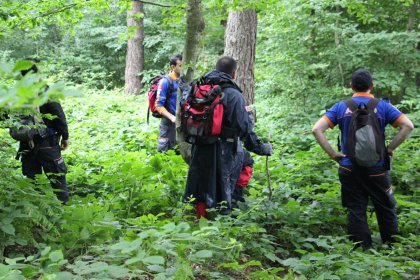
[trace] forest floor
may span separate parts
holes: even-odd
[[[374,238],[374,249],[366,252],[354,248],[346,236],[346,212],[341,203],[336,164],[327,157],[314,141],[310,129],[313,123],[320,116],[308,116],[279,100],[262,99],[257,102],[258,118],[255,130],[266,142],[269,138],[276,148],[268,163],[273,191],[273,198],[268,200],[268,194],[265,157],[254,156],[254,175],[246,191],[246,201],[230,217],[211,213],[212,219],[196,221],[192,206],[181,202],[188,167],[179,155],[172,151],[162,154],[156,152],[159,119],[151,119],[150,125],[146,124],[146,96],[126,96],[117,90],[99,94],[85,93],[84,97],[65,100],[62,104],[68,118],[70,133],[70,148],[63,154],[69,170],[67,177],[69,187],[73,195],[70,203],[62,207],[49,192],[48,182],[44,179],[36,188],[43,189],[46,194],[39,193],[19,175],[19,163],[13,159],[16,144],[9,139],[6,130],[0,130],[0,139],[11,146],[2,146],[2,173],[12,177],[12,182],[25,188],[17,200],[18,191],[0,178],[5,193],[0,193],[0,199],[8,196],[13,201],[0,207],[9,213],[7,221],[0,218],[5,244],[17,244],[5,250],[6,257],[0,267],[0,279],[260,279],[420,279],[420,203],[418,186],[419,170],[419,137],[413,137],[400,148],[393,164],[392,180],[398,203],[399,227],[402,235],[392,249],[381,244],[375,214],[369,205],[369,222]],[[328,133],[330,139],[336,139],[336,130]]]

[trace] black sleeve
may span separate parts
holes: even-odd
[[[58,102],[49,102],[48,104],[47,102],[48,108],[48,110],[44,112],[41,111],[41,113],[48,113],[57,117],[52,120],[49,120],[49,121],[52,125],[52,126],[57,132],[57,133],[61,135],[64,140],[68,140],[69,136],[68,129],[68,127],[65,115],[63,110],[61,106]],[[48,126],[48,119],[46,122]]]
[[[263,144],[255,133],[253,131],[250,133],[243,139],[245,148],[249,151],[256,153],[254,154],[262,155],[262,146]]]
[[[262,147],[263,143],[261,142],[259,138],[253,130],[253,123],[250,116],[249,112],[246,111],[245,108],[246,105],[245,100],[241,94],[240,94],[235,103],[235,113],[238,118],[236,118],[237,122],[236,124],[240,132],[239,136],[244,143],[245,148],[249,151],[253,152],[259,155],[262,155]]]
[[[248,134],[252,133],[253,128],[253,124],[248,112],[245,109],[246,106],[245,101],[242,95],[238,92],[237,93],[233,107],[235,118],[233,118],[232,123],[232,127],[234,130],[239,132],[239,137],[242,138],[246,137]]]

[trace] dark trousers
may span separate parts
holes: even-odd
[[[67,173],[67,168],[61,155],[61,149],[59,145],[55,145],[50,147],[42,147],[38,149],[31,150],[23,154],[21,158],[22,166],[22,174],[29,178],[34,179],[37,174],[42,174],[42,169],[50,181],[52,186],[55,190],[58,199],[63,202],[67,202],[69,198],[65,174]]]
[[[173,123],[169,120],[163,117],[160,124],[159,130],[159,134],[157,151],[160,152],[164,152],[174,147],[176,143],[176,130],[175,123]]]
[[[378,167],[362,169],[345,166],[340,166],[339,171],[339,176],[341,184],[342,202],[343,206],[348,209],[348,233],[352,241],[357,242],[361,242],[363,249],[368,249],[372,247],[372,240],[367,221],[367,206],[370,197],[373,204],[376,214],[382,241],[388,243],[393,241],[393,235],[398,234],[397,217],[395,207],[396,203],[390,183],[389,171],[385,171],[383,167]]]

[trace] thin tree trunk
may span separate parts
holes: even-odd
[[[144,40],[144,10],[143,3],[139,1],[132,1],[132,9],[127,12],[127,24],[128,28],[133,27],[135,28],[135,35],[131,38],[129,40],[127,44],[126,67],[125,70],[125,93],[130,94],[139,94],[142,87],[140,75],[144,68],[144,48],[143,44]]]
[[[341,6],[338,6],[337,4],[336,8],[337,16],[335,30],[334,34],[335,36],[335,44],[337,49],[340,47],[341,43],[339,31],[339,15],[341,12],[342,11]],[[345,84],[344,74],[343,69],[341,62],[338,62],[338,68],[340,73],[341,81],[341,85],[344,86]]]
[[[185,44],[183,55],[183,64],[187,66],[187,74],[183,77],[185,82],[190,82],[194,76],[195,65],[198,60],[200,40],[205,27],[201,6],[201,0],[188,0],[187,11],[187,21]],[[191,155],[191,145],[185,142],[183,134],[180,129],[181,123],[179,118],[179,114],[177,114],[177,119],[176,123],[177,131],[177,141],[181,155],[186,163],[189,163]],[[177,112],[180,111],[179,103],[181,96],[181,92],[179,89],[177,97]]]
[[[406,29],[407,32],[414,32],[415,30],[416,22],[417,4],[415,0],[410,7],[409,10],[408,15],[408,19]],[[396,103],[400,103],[405,95],[406,94],[407,84],[409,83],[410,79],[411,73],[410,69],[405,69],[404,74],[401,87],[400,86],[400,91],[397,97],[396,98]],[[420,83],[420,81],[419,74],[417,73],[416,72],[415,82],[418,87]],[[418,43],[416,47],[418,51],[420,47],[420,43]]]
[[[247,105],[253,104],[254,100],[254,70],[256,46],[257,22],[256,10],[244,10],[242,11],[230,11],[229,13],[225,37],[225,46],[224,55],[233,57],[238,63],[238,68],[236,82],[243,91],[243,94],[246,100]]]
[[[412,4],[409,9],[409,16],[407,24],[407,29],[405,29],[409,32],[414,31],[416,22],[417,4],[417,0],[415,0]]]

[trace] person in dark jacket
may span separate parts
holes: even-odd
[[[253,173],[253,167],[254,161],[248,151],[244,150],[244,156],[242,165],[242,169],[240,173],[239,177],[235,185],[235,186],[232,198],[233,204],[236,205],[240,202],[244,203],[245,201],[244,194],[244,190],[248,185]]]
[[[216,70],[208,73],[203,78],[213,84],[217,84],[221,86],[225,96],[222,101],[224,109],[221,134],[217,142],[210,144],[196,144],[192,146],[190,165],[188,173],[186,189],[184,196],[184,201],[189,202],[193,197],[197,210],[197,218],[206,217],[206,208],[211,207],[219,207],[221,214],[230,214],[232,207],[232,197],[236,183],[240,175],[244,155],[241,140],[243,140],[246,149],[254,152],[260,155],[271,155],[272,149],[271,144],[262,144],[253,130],[253,125],[249,115],[245,108],[246,104],[241,90],[235,82],[237,63],[232,57],[223,57],[216,63]]]
[[[37,174],[42,174],[42,169],[50,181],[51,185],[54,189],[58,199],[64,203],[68,201],[69,197],[65,175],[67,172],[67,168],[61,154],[61,150],[67,149],[69,145],[68,139],[69,139],[68,127],[65,115],[61,105],[57,102],[49,101],[39,107],[39,111],[43,116],[42,120],[48,129],[48,135],[44,137],[36,135],[33,140],[33,145],[27,142],[20,142],[17,159],[21,158],[22,166],[22,174],[29,178],[34,179]],[[20,72],[23,76],[30,72],[37,73],[38,71],[36,64],[33,64],[31,68]],[[53,117],[45,117],[48,114]],[[40,62],[38,60],[33,62]]]

